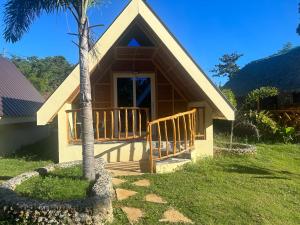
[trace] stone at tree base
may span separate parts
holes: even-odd
[[[96,161],[96,180],[91,192],[87,198],[78,200],[54,201],[46,201],[19,196],[14,190],[16,186],[32,177],[39,175],[38,171],[43,174],[53,170],[53,166],[56,168],[65,168],[80,164],[80,162],[73,162],[54,165],[50,165],[46,167],[41,168],[36,171],[24,173],[7,181],[0,185],[0,216],[6,219],[14,221],[21,224],[87,224],[103,225],[113,220],[112,198],[113,190],[110,175],[104,168],[106,162],[100,159]]]
[[[145,201],[149,202],[163,204],[164,204],[168,203],[159,196],[155,194],[149,194],[145,196]]]
[[[137,193],[137,192],[129,190],[121,189],[117,188],[116,190],[117,200],[120,201],[127,199],[132,196],[136,195]]]
[[[117,178],[112,178],[112,184],[115,186],[121,185],[123,183],[128,182],[126,180]]]
[[[141,209],[128,207],[123,207],[121,208],[122,210],[126,215],[128,219],[128,220],[130,223],[131,224],[137,223],[144,215],[143,211]]]
[[[180,223],[193,224],[195,223],[188,218],[183,215],[183,214],[176,210],[172,208],[170,208],[163,214],[163,218],[158,221],[162,222],[175,223]]]
[[[142,179],[144,180],[139,180],[133,183],[135,185],[141,187],[149,187],[150,185],[150,181],[146,179]]]

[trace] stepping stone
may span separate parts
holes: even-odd
[[[127,181],[125,180],[116,178],[112,178],[112,184],[115,186],[121,185],[123,183]]]
[[[121,189],[116,189],[117,200],[120,201],[127,199],[132,196],[136,195],[137,193],[137,192],[129,190]]]
[[[131,225],[132,224],[136,223],[143,217],[144,213],[140,209],[136,208],[126,207],[122,207],[123,212],[125,213]]]
[[[145,200],[148,202],[163,204],[164,204],[168,203],[165,201],[159,196],[155,194],[149,194],[145,196]]]
[[[139,180],[133,183],[135,185],[141,187],[149,187],[150,185],[150,181],[146,179],[142,179],[144,180]]]
[[[163,218],[158,221],[162,222],[175,223],[181,223],[192,224],[195,223],[188,218],[183,215],[183,214],[176,210],[172,208],[170,208],[163,214]]]

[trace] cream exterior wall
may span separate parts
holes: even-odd
[[[189,103],[189,107],[205,107],[205,125],[206,139],[204,140],[196,140],[195,143],[195,150],[191,152],[191,157],[194,162],[200,158],[208,157],[212,157],[213,155],[213,111],[210,105],[206,102],[191,102],[193,103]]]
[[[29,145],[34,143],[42,139],[47,137],[49,135],[49,131],[48,126],[41,127],[37,127],[36,123],[34,122],[30,122],[32,123],[25,123],[5,124],[1,124],[0,127],[0,156],[4,156],[12,154],[23,146]]]

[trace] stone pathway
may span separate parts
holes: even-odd
[[[123,179],[113,178],[112,179],[112,183],[114,186],[118,186],[126,182],[127,181]]]
[[[144,180],[139,180],[133,183],[135,185],[141,187],[149,187],[150,185],[150,181],[146,179],[142,179]]]
[[[181,213],[175,209],[171,207],[166,210],[163,214],[162,217],[157,224],[162,223],[172,223],[194,224],[194,222]],[[144,217],[146,213],[141,209],[128,206],[126,205],[120,207],[124,213],[127,217],[130,224],[136,224]],[[118,188],[116,188],[116,192],[117,200],[121,203],[122,200],[125,200],[139,193],[133,190],[129,190]],[[158,195],[151,193],[143,197],[144,201],[147,202],[157,204],[168,204],[163,198]],[[150,181],[146,179],[142,179],[132,183],[134,185],[138,187],[142,187],[147,188],[151,185]],[[121,179],[114,177],[112,181],[115,187],[119,186],[128,181],[124,179]]]
[[[132,196],[136,195],[137,193],[137,192],[129,190],[123,189],[121,189],[117,188],[116,191],[117,200],[120,201],[127,199]]]
[[[162,222],[175,223],[180,223],[193,224],[193,222],[188,218],[183,215],[183,214],[176,210],[172,208],[170,208],[163,214],[163,218],[158,221]]]
[[[130,223],[131,224],[137,223],[143,216],[144,215],[143,211],[137,208],[125,207],[123,207],[121,208],[126,215],[128,219],[128,220]]]
[[[167,202],[165,201],[159,196],[155,194],[149,194],[145,196],[145,201],[155,203],[162,204],[166,204]]]

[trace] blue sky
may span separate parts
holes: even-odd
[[[244,65],[253,60],[268,56],[279,50],[286,42],[290,42],[295,46],[300,45],[300,37],[295,32],[297,25],[300,20],[298,13],[298,0],[254,0],[250,1],[242,0],[191,0],[187,1],[179,0],[149,0],[147,1],[169,28],[178,39],[182,43],[207,74],[211,75],[210,70],[218,61],[218,58],[225,53],[230,53],[235,51],[244,54],[240,61],[240,65]],[[32,26],[29,32],[23,36],[22,40],[14,44],[6,43],[0,36],[0,51],[5,50],[7,54],[14,54],[25,57],[34,55],[41,57],[59,55],[65,56],[70,62],[75,63],[78,61],[78,53],[77,47],[70,41],[74,38],[66,34],[68,32],[76,32],[76,28],[71,14],[62,13],[51,15],[42,15]],[[91,19],[91,24],[103,24],[106,26],[94,29],[98,37],[109,25],[127,3],[127,0],[110,0],[110,3],[106,4],[105,7],[93,9],[90,13]],[[3,20],[3,5],[6,0],[0,0],[0,30],[2,34],[4,25]],[[224,82],[223,79],[213,78],[215,83]]]

